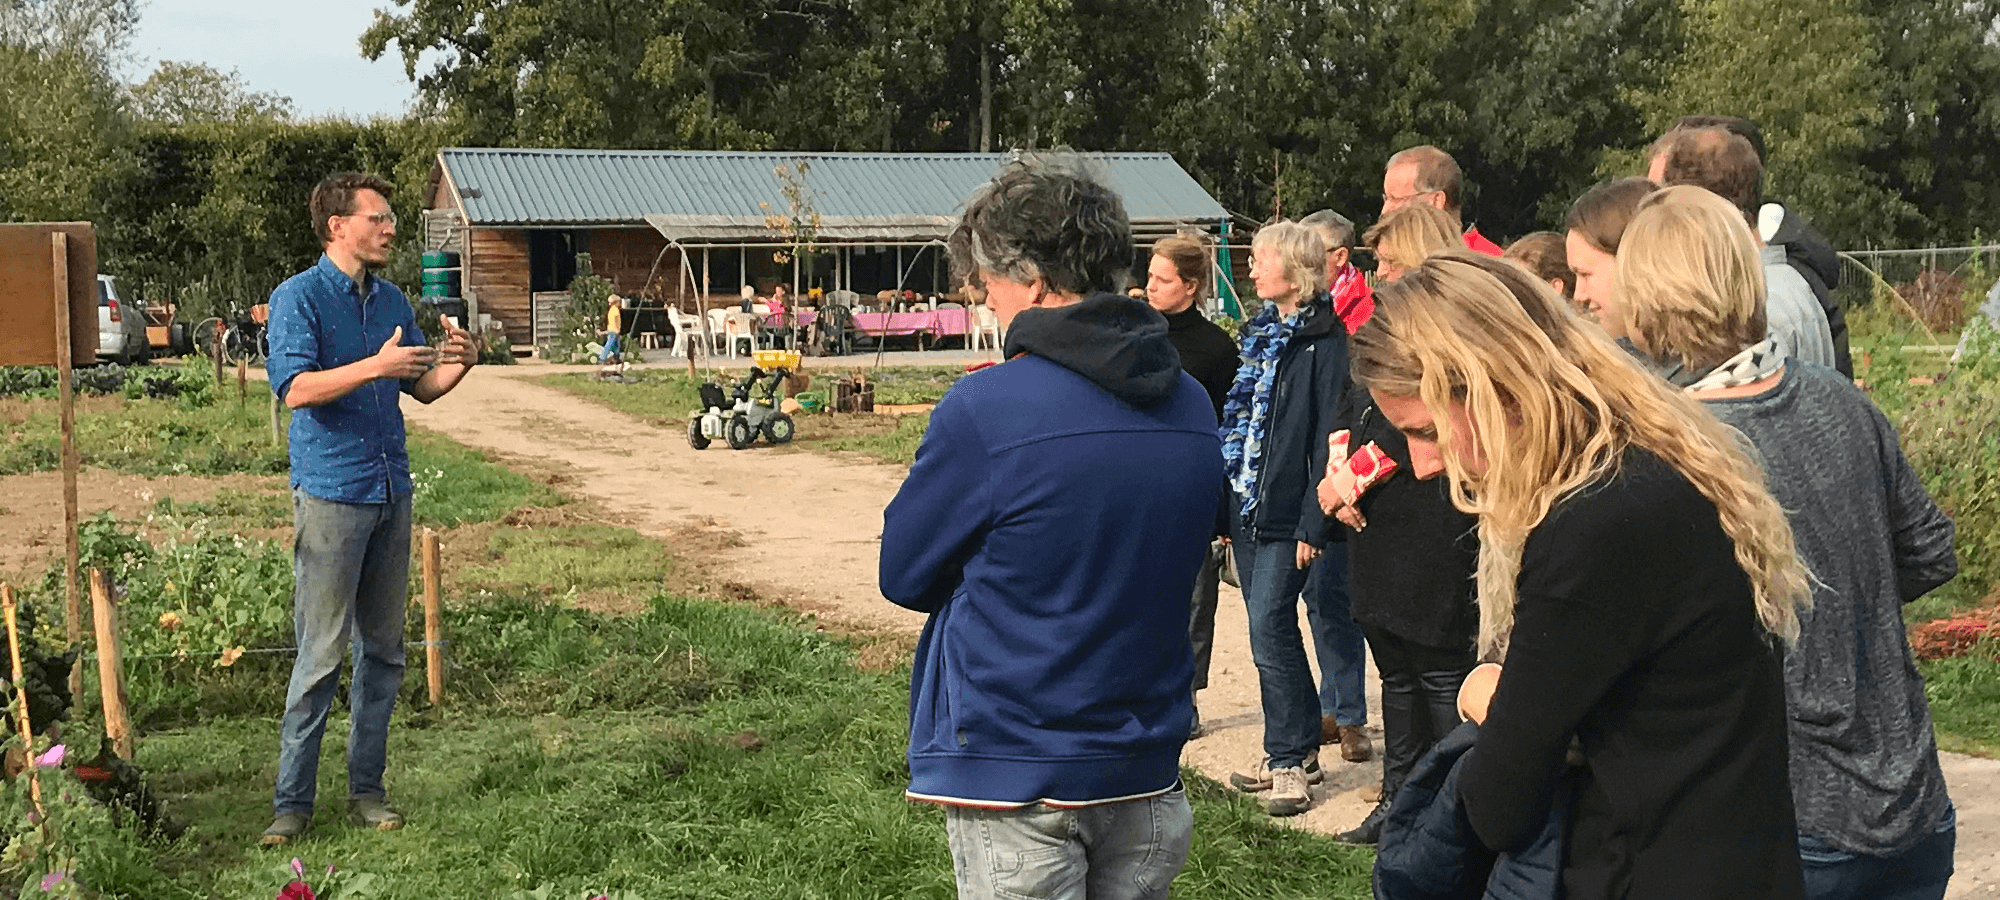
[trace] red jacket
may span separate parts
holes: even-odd
[[[1374,307],[1372,291],[1363,273],[1350,263],[1336,273],[1329,288],[1335,313],[1342,321],[1350,335],[1371,317]]]
[[[1504,256],[1504,249],[1480,234],[1477,228],[1473,226],[1468,228],[1463,236],[1465,243],[1469,249],[1495,258]]]

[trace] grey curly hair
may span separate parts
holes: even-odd
[[[1130,223],[1120,196],[1076,165],[1060,161],[1027,158],[1011,163],[968,198],[963,214],[947,240],[947,248],[959,279],[978,288],[982,272],[1025,285],[1038,278],[1052,292],[1082,295],[1099,292],[1120,292],[1131,284],[1133,251]]]

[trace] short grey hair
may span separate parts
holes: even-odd
[[[1327,252],[1342,248],[1352,249],[1355,244],[1356,231],[1355,224],[1348,218],[1330,209],[1322,209],[1306,216],[1299,220],[1300,224],[1312,229],[1321,236]]]
[[[1133,246],[1129,219],[1119,195],[1073,163],[1029,157],[1010,164],[968,198],[963,214],[946,243],[958,279],[979,288],[981,271],[1024,285],[1040,278],[1049,291],[1082,295],[1100,292],[1121,292],[1132,283]]]

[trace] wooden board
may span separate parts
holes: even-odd
[[[68,235],[69,306],[72,354],[76,361],[95,360],[98,341],[95,233],[90,222],[50,223],[0,224],[0,324],[0,366],[54,365],[56,324],[53,295],[55,277],[49,236],[59,231]]]

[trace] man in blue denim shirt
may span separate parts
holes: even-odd
[[[350,633],[354,641],[349,750],[349,817],[352,824],[383,830],[400,828],[404,817],[387,803],[383,781],[388,723],[404,670],[404,627],[411,535],[411,485],[399,393],[430,403],[452,390],[477,361],[478,349],[471,336],[440,317],[448,338],[440,350],[427,346],[408,299],[395,287],[370,273],[386,264],[397,221],[387,202],[392,186],[372,174],[340,173],[327,177],[313,192],[308,205],[325,253],[314,267],[287,280],[271,294],[269,380],[276,395],[292,409],[290,455],[295,516],[295,633],[298,647],[281,732],[274,821],[261,838],[264,845],[284,845],[304,834],[313,813],[321,741]]]

